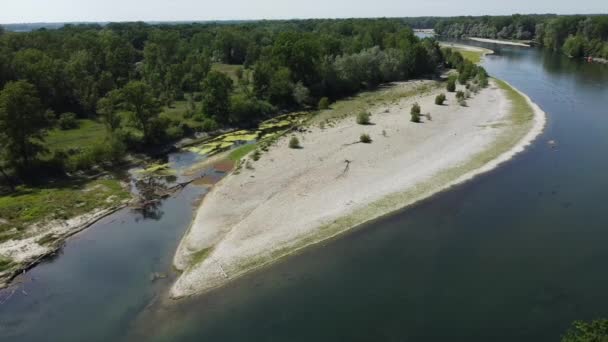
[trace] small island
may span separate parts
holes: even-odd
[[[474,95],[459,84],[456,93],[444,93],[443,84],[435,81],[413,81],[394,84],[376,92],[364,93],[352,99],[336,102],[331,109],[322,111],[309,122],[291,135],[284,136],[261,155],[247,161],[249,166],[232,173],[219,183],[204,200],[189,231],[181,243],[174,260],[174,266],[184,272],[171,289],[171,298],[191,296],[214,288],[257,268],[268,264],[307,246],[338,235],[356,226],[402,208],[489,170],[518,153],[538,135],[544,127],[545,115],[529,98],[503,81],[491,80],[488,87]],[[470,98],[459,100],[466,91]],[[298,144],[289,142],[296,137]]]

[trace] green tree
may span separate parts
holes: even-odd
[[[104,98],[100,99],[97,104],[97,111],[109,135],[113,136],[120,127],[121,123],[121,117],[119,111],[122,99],[121,92],[118,90],[113,90],[107,94]]]
[[[223,123],[227,123],[229,120],[230,102],[230,98],[233,88],[233,84],[231,79],[223,73],[216,71],[210,71],[202,84],[203,96],[202,103],[204,112],[208,115],[212,117],[217,121]]]
[[[604,342],[608,341],[608,319],[600,319],[590,322],[576,321],[563,337],[562,336],[561,342]]]
[[[125,108],[133,113],[137,126],[142,131],[144,139],[147,143],[154,142],[155,138],[153,134],[158,127],[157,122],[158,116],[160,112],[160,107],[157,100],[154,98],[152,90],[146,83],[139,81],[131,81],[122,88],[121,92],[124,102]]]
[[[7,83],[0,94],[0,131],[3,136],[4,157],[8,165],[26,172],[40,152],[44,151],[43,143],[44,131],[48,125],[48,121],[36,90],[32,84],[26,81],[17,81]]]

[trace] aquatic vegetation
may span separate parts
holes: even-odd
[[[186,147],[185,150],[193,152],[201,155],[212,156],[234,148],[238,149],[228,157],[230,160],[237,161],[253,150],[256,146],[248,147],[252,142],[259,141],[268,141],[282,135],[294,126],[303,123],[308,117],[308,113],[304,112],[297,112],[284,115],[262,122],[257,130],[241,130],[221,135],[206,141],[199,145]]]
[[[158,175],[165,175],[170,176],[168,175],[173,175],[176,173],[175,170],[171,169],[170,165],[168,163],[164,164],[150,164],[147,168],[140,170],[136,172],[140,174],[153,175],[151,174]]]

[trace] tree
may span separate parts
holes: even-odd
[[[146,83],[139,81],[131,81],[122,88],[121,92],[126,109],[132,112],[138,127],[143,132],[144,141],[152,143],[155,137],[152,135],[157,127],[156,123],[160,110],[160,106],[152,94],[152,89]]]
[[[230,103],[230,96],[233,89],[233,84],[231,79],[223,73],[216,71],[210,71],[202,84],[203,96],[202,103],[204,112],[208,115],[212,117],[217,121],[223,123],[228,123],[229,119]]]
[[[307,104],[309,102],[310,98],[310,93],[309,89],[302,84],[302,82],[298,82],[294,87],[293,92],[293,97],[295,101],[298,105],[303,106]]]
[[[600,319],[590,322],[576,321],[564,336],[562,337],[561,342],[603,342],[608,341],[608,319]]]
[[[44,151],[43,143],[44,131],[48,125],[48,121],[36,90],[32,84],[26,81],[16,81],[7,83],[0,94],[0,131],[3,136],[3,146],[5,150],[5,156],[7,164],[12,167],[24,171],[28,170],[32,162],[40,152]]]
[[[117,90],[113,90],[107,94],[104,98],[100,99],[97,104],[97,111],[109,135],[113,135],[120,127],[121,122],[121,118],[118,112],[122,101],[121,96],[121,92]]]

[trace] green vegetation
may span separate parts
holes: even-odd
[[[450,77],[447,82],[446,86],[446,90],[449,92],[455,92],[456,88],[456,80],[454,77]]]
[[[2,272],[11,268],[14,264],[12,260],[10,258],[6,257],[0,255],[0,272]]]
[[[29,224],[46,220],[59,219],[64,220],[71,217],[86,213],[98,208],[110,207],[117,204],[130,197],[129,192],[122,188],[119,181],[113,180],[97,180],[93,181],[69,181],[51,184],[41,187],[20,186],[10,195],[0,197],[0,217],[8,221],[10,225],[0,225],[0,241],[18,233]],[[19,232],[12,232],[7,229],[17,227]]]
[[[533,41],[537,44],[553,50],[561,50],[568,55],[575,57],[594,56],[592,57],[608,58],[608,15],[569,15],[565,16],[547,15],[522,15],[516,14],[511,16],[477,17],[465,17],[445,18],[437,21],[434,28],[439,35],[459,38],[465,36],[489,38],[493,39]],[[468,58],[477,59],[476,55]]]
[[[201,263],[210,255],[214,248],[210,247],[201,250],[197,252],[192,255],[192,260],[190,264],[191,266],[195,266]]]
[[[101,123],[88,119],[78,119],[78,128],[67,130],[53,129],[49,131],[45,139],[47,147],[51,152],[55,151],[73,149],[89,146],[101,143],[106,139],[107,135],[106,131]]]
[[[298,137],[292,136],[289,141],[289,148],[293,149],[297,149],[301,147],[300,144]]]
[[[465,99],[465,93],[462,91],[457,91],[455,96],[457,100]]]
[[[228,156],[228,159],[234,162],[238,162],[239,161],[252,151],[256,149],[258,145],[254,144],[246,144],[231,151]]]
[[[422,120],[420,120],[421,114],[421,109],[419,104],[418,103],[414,103],[411,108],[410,112],[411,116],[411,122],[418,123]]]
[[[465,59],[473,63],[473,64],[477,64],[480,63],[482,58],[484,54],[484,52],[480,51],[475,51],[467,50],[461,49],[463,50],[458,50],[462,55]]]
[[[608,319],[598,319],[590,322],[579,321],[575,321],[572,326],[562,338],[560,342],[604,342],[608,341]]]
[[[367,144],[372,143],[372,139],[371,138],[368,134],[364,133],[360,135],[360,141],[361,143],[365,143]]]
[[[437,95],[435,99],[435,104],[438,105],[443,105],[446,99],[446,95],[444,93],[440,93],[442,94]]]
[[[370,113],[366,111],[361,111],[357,116],[356,120],[357,124],[364,125],[369,125],[370,123],[370,119],[371,115]]]
[[[58,124],[59,128],[63,130],[66,130],[78,128],[78,122],[75,113],[67,112],[69,113],[64,113],[59,117]]]
[[[328,98],[326,97],[322,97],[319,101],[318,105],[318,109],[321,110],[325,110],[329,108],[330,106],[330,102]]]

